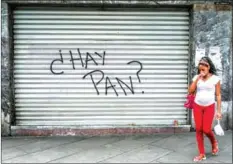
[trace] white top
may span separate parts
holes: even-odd
[[[212,75],[207,81],[204,81],[201,79],[198,81],[197,86],[196,94],[194,102],[199,105],[203,106],[207,106],[211,105],[215,103],[215,88],[216,84],[221,80],[216,75]],[[196,75],[195,77],[194,75],[193,81],[195,81],[197,79],[198,75]]]

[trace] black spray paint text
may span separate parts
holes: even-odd
[[[95,64],[96,66],[101,65],[105,66],[105,59],[106,53],[104,50],[103,53],[98,53],[96,52],[92,54],[88,52],[86,52],[86,56],[83,60],[82,55],[79,49],[77,49],[78,58],[77,56],[76,58],[72,52],[73,51],[69,51],[70,57],[69,63],[70,61],[74,70],[76,69],[75,65],[75,61],[79,61],[82,68],[87,69],[88,67],[88,63],[91,62]],[[89,72],[84,75],[82,79],[86,79],[89,76],[95,89],[98,96],[100,93],[98,87],[98,86],[105,78],[105,95],[108,95],[108,90],[112,89],[115,93],[117,97],[119,95],[116,89],[116,85],[113,85],[110,78],[107,76],[105,76],[105,74],[102,70],[98,69]],[[124,82],[124,81],[117,77],[115,77],[116,82],[117,82],[124,93],[126,96],[127,94],[125,87],[126,88],[133,94],[135,93],[133,85],[132,77],[130,76],[129,75],[130,85]],[[64,74],[64,71],[58,72],[54,71],[53,69],[53,65],[56,61],[57,62],[64,65],[64,61],[63,57],[62,52],[60,49],[59,52],[60,58],[55,59],[51,62],[50,67],[50,71],[55,75],[59,75]],[[125,64],[128,64],[126,65],[133,64],[138,64],[140,67],[136,74],[139,84],[141,81],[139,74],[143,68],[143,66],[141,62],[137,61],[131,61]],[[100,74],[101,78],[97,81],[94,80],[94,76]],[[95,59],[97,57],[100,59],[102,59],[102,63],[98,63]],[[144,90],[142,93],[144,94]]]

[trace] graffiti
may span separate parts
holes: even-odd
[[[80,60],[81,62],[82,67],[84,67],[84,65],[82,57],[79,49],[77,49],[79,56],[79,58],[74,59],[73,56],[72,52],[70,51],[69,50],[71,58],[70,60],[72,63],[73,69],[75,69],[75,65],[74,61],[76,60]]]
[[[53,66],[54,62],[59,61],[63,64],[63,59],[62,55],[61,50],[59,50],[60,58],[61,59],[56,59],[51,62],[50,66],[50,70],[52,73],[57,75],[58,74],[62,74],[65,72],[63,71],[62,71],[58,73],[54,72],[53,70]]]
[[[92,71],[83,76],[83,80],[84,79],[88,76],[90,75],[91,80],[93,84],[97,94],[98,95],[100,94],[97,86],[101,83],[105,76],[104,72],[100,70],[95,70],[93,71]],[[130,90],[132,94],[134,94],[134,90],[133,85],[132,78],[133,77],[129,76],[131,87],[124,82],[119,78],[115,78],[119,85],[123,91],[126,96],[127,94],[127,92],[126,92],[124,87],[121,85],[125,85],[125,87],[126,87]],[[112,88],[116,95],[117,97],[118,95],[118,91],[117,93],[115,86],[116,88],[116,85],[112,85],[112,83],[109,77],[107,76],[106,75],[105,82],[105,95],[109,94],[108,93],[108,89],[111,89]],[[95,82],[93,76],[96,73],[101,73],[102,77],[100,78],[98,82]]]
[[[93,61],[94,64],[98,66],[98,64],[95,60],[90,53],[87,52],[86,55],[85,64],[84,66],[84,62],[82,58],[81,53],[79,49],[77,49],[77,50],[79,57],[80,58],[74,58],[72,51],[69,51],[70,55],[70,61],[72,64],[73,69],[77,69],[75,67],[75,62],[76,60],[80,60],[82,67],[85,67],[86,70],[88,67],[88,63],[91,61]],[[62,50],[59,50],[60,58],[61,59],[55,59],[51,62],[50,66],[50,70],[53,74],[57,75],[55,74],[61,74],[65,73],[63,71],[58,73],[54,72],[53,69],[53,64],[58,61],[62,63],[63,65],[64,61],[63,63],[63,57],[61,51]],[[104,65],[105,61],[104,63],[105,57],[105,52],[104,50],[103,55],[98,54],[100,53],[95,52],[94,54],[103,59],[102,65]]]
[[[113,90],[117,97],[120,94],[117,92],[116,85],[113,85],[112,81],[110,77],[106,76],[103,70],[97,69],[95,69],[85,74],[82,78],[83,79],[87,79],[85,78],[90,77],[92,83],[97,94],[97,95],[101,95],[98,87],[101,82],[105,79],[105,88],[104,86],[105,91],[105,95],[108,95],[108,90]],[[86,52],[86,57],[87,58],[83,59],[81,53],[79,49],[77,49],[78,55],[76,59],[71,51],[69,51],[70,57],[70,61],[74,70],[76,69],[75,65],[75,61],[80,61],[81,67],[85,69],[88,69],[88,63],[92,62],[95,66],[101,65],[105,66],[105,59],[106,53],[104,50],[102,54],[95,52],[94,55],[99,57],[101,60],[102,58],[102,63],[98,63],[93,56],[93,54]],[[129,85],[123,81],[123,80],[118,77],[114,78],[117,83],[127,97],[127,93],[126,89],[127,89],[133,94],[135,94],[132,77],[130,75],[129,77],[130,85]],[[60,49],[59,52],[60,58],[56,59],[53,60],[50,65],[50,71],[55,75],[65,74],[64,73],[64,71],[59,72],[55,72],[53,69],[53,64],[56,62],[60,62],[62,65],[64,62],[62,54]],[[138,71],[136,73],[137,78],[139,83],[141,83],[141,80],[139,74],[142,71],[143,67],[142,63],[138,61],[131,61],[125,64],[129,65],[132,64],[137,64],[140,66]],[[97,75],[101,75],[99,79],[98,80],[93,77]],[[144,91],[141,92],[144,94]]]
[[[122,85],[123,84],[130,90],[132,94],[134,94],[134,90],[132,81],[132,77],[130,76],[129,76],[131,87],[130,87],[120,79],[118,78],[116,78],[117,81],[123,91],[126,96],[127,94],[125,91],[125,90]]]
[[[140,67],[139,71],[137,71],[137,77],[139,81],[140,84],[141,82],[139,75],[139,74],[143,68],[142,63],[141,63],[138,61],[133,61],[129,62],[126,64],[137,63],[141,66]]]
[[[84,78],[85,80],[86,76],[90,75],[92,82],[97,93],[99,96],[99,91],[97,87],[97,86],[104,78],[104,72],[100,70],[95,70],[93,71],[92,71],[83,76],[83,80]],[[93,76],[93,75],[96,71],[97,72],[101,73],[102,77],[101,78],[98,82],[95,83]]]

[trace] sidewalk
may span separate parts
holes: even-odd
[[[195,138],[195,133],[178,134],[160,134],[150,135],[124,136],[102,137],[92,137],[86,138],[72,136],[62,137],[14,137],[2,138],[2,163],[124,163],[170,163],[192,163],[192,159],[197,153],[197,148]],[[220,153],[218,156],[211,156],[210,152],[211,148],[209,141],[205,137],[205,141],[207,156],[207,160],[203,161],[203,163],[232,163],[232,131],[227,131],[224,137],[217,137],[219,141]]]

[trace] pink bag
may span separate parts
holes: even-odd
[[[193,109],[193,107],[195,96],[193,94],[189,94],[188,96],[187,94],[187,99],[184,105],[184,107],[188,108],[189,109]]]

